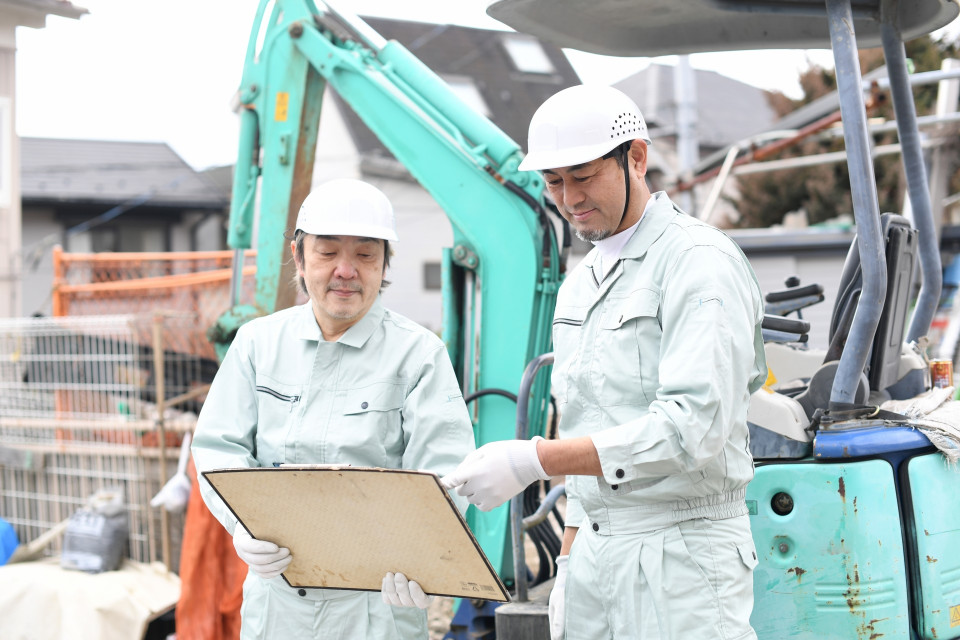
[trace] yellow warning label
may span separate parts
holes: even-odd
[[[766,380],[763,385],[766,390],[772,392],[772,387],[777,384],[777,379],[770,368],[768,366],[768,375]]]
[[[283,122],[287,121],[288,114],[289,92],[278,92],[276,97],[275,112],[275,121],[279,122]]]
[[[960,605],[955,605],[950,608],[950,624],[951,628],[953,627],[960,626]]]

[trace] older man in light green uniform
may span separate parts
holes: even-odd
[[[612,87],[576,86],[557,93],[542,105],[530,123],[529,152],[520,168],[543,171],[547,186],[560,211],[581,237],[596,246],[568,276],[560,289],[555,314],[553,388],[560,417],[560,440],[506,441],[488,444],[471,455],[443,481],[483,509],[491,509],[538,478],[567,474],[566,530],[549,607],[553,639],[734,640],[757,638],[749,622],[753,602],[752,571],[757,562],[744,496],[753,474],[746,417],[750,394],[762,384],[766,371],[760,324],[764,314],[761,293],[753,271],[739,248],[723,233],[682,213],[664,193],[651,194],[646,184],[648,133],[634,102]]]
[[[337,180],[321,185],[302,204],[292,245],[300,286],[310,297],[309,303],[248,322],[239,330],[217,374],[200,415],[192,449],[198,471],[222,468],[275,466],[286,463],[330,464],[431,470],[441,474],[450,471],[475,448],[471,423],[444,344],[433,333],[382,306],[379,296],[390,255],[389,242],[397,240],[392,208],[385,195],[369,184],[354,180]],[[241,638],[338,638],[427,639],[426,607],[430,600],[415,581],[399,573],[385,575],[382,593],[292,588],[279,576],[291,561],[289,551],[269,541],[253,539],[232,515],[204,479],[200,491],[212,514],[232,533],[238,554],[251,567],[244,585]],[[379,534],[389,536],[389,522]]]

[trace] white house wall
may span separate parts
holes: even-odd
[[[21,216],[20,195],[19,146],[15,131],[15,58],[14,29],[18,22],[11,22],[9,16],[0,18],[0,317],[20,316],[22,305],[19,282],[21,259]]]
[[[387,194],[394,206],[396,214],[399,240],[396,244],[388,278],[393,284],[382,294],[385,306],[406,316],[433,331],[440,332],[442,300],[440,290],[427,290],[424,285],[424,263],[440,263],[443,247],[452,247],[453,235],[447,215],[431,196],[418,184],[399,180],[373,181]]]

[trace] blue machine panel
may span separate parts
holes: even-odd
[[[755,606],[751,620],[760,640],[823,640],[828,638],[857,639],[910,640],[910,627],[906,573],[897,496],[892,467],[883,459],[831,463],[811,462],[760,465],[746,492],[752,528],[760,562],[754,573]]]
[[[902,426],[870,426],[832,431],[822,429],[814,438],[814,456],[818,459],[836,459],[891,455],[901,455],[906,451],[921,450],[933,446],[923,433],[916,429]]]
[[[918,589],[919,617],[918,631],[925,640],[960,638],[960,511],[950,507],[960,495],[960,470],[947,466],[945,459],[939,452],[914,458],[907,463],[907,474],[912,505],[913,525],[916,529],[916,552],[919,581]]]

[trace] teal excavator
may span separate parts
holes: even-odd
[[[956,0],[559,0],[500,0],[487,13],[513,27],[562,46],[611,55],[644,56],[758,48],[833,48],[858,234],[845,266],[826,353],[803,359],[816,365],[789,387],[772,384],[756,392],[749,417],[757,472],[747,496],[760,563],[755,571],[754,626],[761,640],[842,638],[928,640],[960,637],[960,474],[933,442],[935,430],[919,428],[910,417],[876,408],[881,399],[911,399],[932,392],[922,344],[941,293],[940,260],[902,40],[945,26],[959,14]],[[238,252],[251,247],[254,224],[258,226],[256,288],[253,304],[234,305],[208,333],[222,356],[242,323],[293,304],[292,261],[284,234],[293,227],[300,203],[310,190],[324,88],[329,84],[443,208],[453,229],[453,245],[442,254],[443,337],[473,413],[477,445],[516,436],[518,422],[526,435],[544,434],[550,414],[549,376],[531,374],[549,363],[552,311],[564,270],[565,251],[538,174],[516,171],[523,154],[518,144],[466,105],[442,81],[399,43],[385,40],[355,15],[312,0],[261,0],[254,22],[240,88],[241,134],[235,173],[228,242]],[[884,47],[914,218],[879,213],[857,57],[858,44]],[[516,550],[524,531],[506,505],[486,514],[471,508],[466,519],[491,563],[520,600],[525,599],[528,572]],[[809,325],[785,316],[810,302],[811,290],[800,288],[768,295],[767,353],[795,349]],[[479,602],[460,601],[448,638],[494,637],[493,610]],[[922,286],[914,302],[914,265],[918,260]],[[520,412],[501,396],[518,398]],[[240,270],[232,285],[239,300]]]

